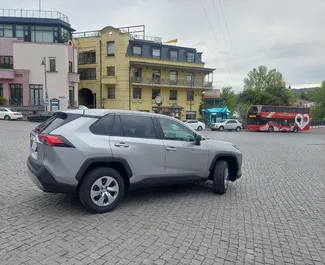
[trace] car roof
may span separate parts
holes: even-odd
[[[71,109],[69,110],[60,111],[62,112],[67,113],[80,114],[92,116],[104,116],[108,114],[126,114],[135,115],[140,116],[138,115],[145,116],[152,116],[161,117],[179,120],[175,118],[161,114],[152,113],[148,112],[134,111],[127,110],[109,109]]]

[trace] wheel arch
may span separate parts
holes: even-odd
[[[213,172],[217,161],[223,160],[228,162],[229,168],[229,179],[230,181],[234,181],[237,179],[238,167],[238,161],[235,155],[225,153],[223,154],[219,154],[215,156],[210,165],[209,170],[210,174],[209,175],[209,180],[212,180],[213,178]]]
[[[92,170],[99,167],[105,167],[114,169],[120,173],[124,180],[126,189],[127,188],[129,188],[130,184],[129,180],[132,176],[132,172],[130,167],[128,163],[125,159],[121,158],[103,157],[98,157],[94,158],[91,158],[86,160],[81,167],[75,177],[78,181],[78,187],[79,187],[85,175]]]

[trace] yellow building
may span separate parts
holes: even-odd
[[[145,36],[145,27],[141,25],[132,27],[120,28],[106,27],[99,31],[75,33],[73,42],[78,51],[78,65],[80,77],[79,90],[79,104],[89,107],[132,110],[152,112],[159,112],[182,119],[195,119],[200,117],[199,109],[202,101],[202,92],[212,89],[214,69],[205,68],[202,59],[202,54],[195,49],[163,44],[160,38]],[[155,99],[158,95],[164,100],[158,109]]]

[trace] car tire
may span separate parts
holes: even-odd
[[[9,115],[5,115],[4,118],[4,120],[9,120],[7,121],[11,120],[11,117]]]
[[[236,132],[240,132],[241,131],[241,127],[238,126],[236,129]]]
[[[268,129],[269,132],[274,132],[274,127],[272,126],[271,125]]]
[[[219,129],[219,131],[224,131],[224,127],[222,126],[220,126]]]
[[[198,126],[197,131],[202,131],[203,127],[202,129],[202,126]]]
[[[125,189],[125,184],[123,179],[119,172],[113,169],[109,168],[101,167],[102,168],[97,168],[91,171],[86,175],[84,177],[78,191],[79,198],[84,207],[90,212],[95,213],[103,213],[111,211],[117,206],[124,197]],[[111,203],[107,204],[109,201],[109,195],[114,199]],[[107,184],[108,180],[110,183]],[[116,191],[111,191],[114,189]],[[110,188],[110,190],[107,189]]]
[[[298,132],[298,128],[295,126],[294,125],[293,132],[296,133]]]
[[[223,160],[218,160],[220,161],[217,161],[214,168],[213,177],[213,192],[217,194],[225,194],[228,188],[229,184],[229,166],[227,161]]]
[[[211,129],[211,131],[216,131],[216,129]]]

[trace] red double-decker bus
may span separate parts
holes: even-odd
[[[259,105],[251,106],[248,112],[247,123],[247,129],[257,131],[267,131],[271,132],[278,131],[287,131],[291,132],[306,131],[310,129],[310,112],[309,108],[301,107],[279,106]]]

